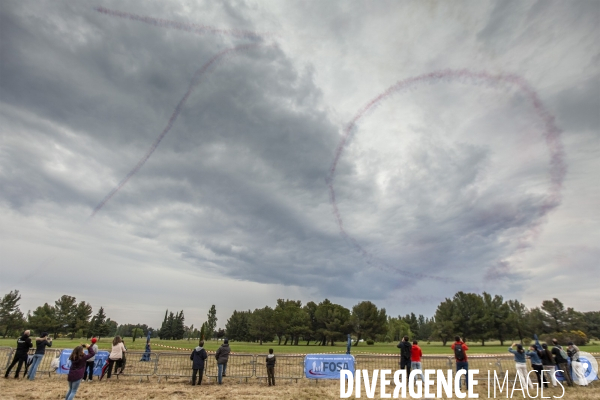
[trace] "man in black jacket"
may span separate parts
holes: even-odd
[[[196,385],[196,377],[199,372],[199,376],[198,385],[201,385],[203,373],[204,373],[205,360],[207,359],[207,351],[203,348],[204,344],[204,340],[201,340],[198,347],[196,347],[190,356],[190,358],[193,362],[193,366],[192,385]]]
[[[565,379],[570,387],[574,386],[572,378],[570,374],[567,357],[564,357],[566,354],[563,349],[558,343],[557,339],[552,339],[553,344],[554,346],[552,350],[552,354],[554,357],[558,370],[562,371],[562,374]]]
[[[226,377],[226,372],[227,364],[230,352],[230,348],[229,346],[228,339],[225,339],[221,347],[218,348],[216,352],[215,357],[217,361],[218,371],[218,384],[222,384],[222,377]]]
[[[269,349],[269,353],[266,358],[266,364],[268,379],[268,386],[275,386],[274,368],[276,363],[276,358],[274,354],[273,353],[273,348]]]
[[[407,380],[410,375],[411,369],[411,359],[412,345],[409,340],[409,336],[404,336],[401,342],[397,346],[400,350],[400,368],[401,370],[406,368],[407,374]]]
[[[23,363],[26,363],[28,355],[29,348],[33,347],[30,337],[30,331],[26,330],[23,334],[17,341],[17,346],[15,354],[13,360],[11,364],[6,371],[5,378],[8,378],[11,370],[15,364],[19,363],[15,372],[15,379],[18,379],[20,371],[22,367]]]

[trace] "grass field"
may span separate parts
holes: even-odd
[[[186,379],[171,379],[159,382],[155,379],[140,383],[135,379],[122,378],[117,381],[97,381],[82,383],[76,397],[77,399],[92,400],[121,399],[135,400],[150,399],[194,399],[198,398],[215,399],[290,399],[294,400],[339,399],[340,388],[338,380],[329,381],[311,382],[305,379],[296,383],[280,382],[274,387],[268,387],[263,381],[253,380],[245,384],[225,379],[223,385],[203,381],[202,386],[191,386]],[[66,378],[41,377],[32,382],[26,380],[0,379],[0,388],[1,398],[7,400],[44,400],[64,398],[67,388]],[[600,386],[567,388],[564,399],[569,400],[600,400]],[[486,383],[481,382],[476,388],[479,398],[488,399]],[[559,389],[544,390],[544,396],[561,396],[563,392]],[[521,398],[521,392],[515,392],[514,398]],[[376,388],[375,398],[379,398],[379,388]],[[387,391],[388,395],[393,389],[392,384]],[[362,398],[366,398],[363,387]]]
[[[266,353],[270,347],[278,354],[334,353],[345,353],[346,349],[345,343],[338,343],[334,346],[321,346],[301,344],[297,346],[279,346],[275,343],[264,343],[262,346],[256,343],[236,342],[230,342],[230,346],[233,352],[239,353],[258,354]],[[400,352],[395,343],[377,343],[371,346],[361,343],[357,346],[352,348],[352,353],[389,354],[396,354]],[[181,340],[175,341],[152,339],[152,351],[179,351],[165,346],[187,349],[191,350],[198,345],[196,340]],[[505,346],[500,346],[499,342],[488,342],[484,347],[479,343],[468,343],[469,349],[468,354],[505,354],[510,343],[505,341]],[[419,342],[424,354],[447,355],[452,355],[449,342],[445,347],[441,342],[431,342],[431,344]],[[86,340],[84,339],[71,340],[67,339],[58,339],[54,341],[53,348],[73,348]],[[138,338],[135,342],[130,338],[125,338],[126,345],[129,350],[145,350],[145,338]],[[592,353],[600,352],[600,344],[593,344],[580,347],[581,351]],[[110,350],[112,338],[103,338],[97,343],[100,349]],[[222,341],[206,341],[205,348],[209,351],[214,351],[221,345]],[[0,346],[16,347],[16,339],[0,339]]]

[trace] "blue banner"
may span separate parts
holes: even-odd
[[[330,354],[310,354],[305,356],[304,364],[305,368],[305,376],[310,379],[340,379],[340,370],[350,370],[354,375],[355,367],[355,360],[352,355]]]
[[[61,374],[68,374],[71,366],[71,362],[69,359],[72,353],[72,349],[66,349],[61,352],[59,362],[59,367],[56,371],[56,373]],[[100,376],[102,372],[102,368],[108,358],[110,353],[107,351],[99,351],[95,356],[94,368],[93,375]],[[87,354],[87,350],[84,350],[84,353]]]

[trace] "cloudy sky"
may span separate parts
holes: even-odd
[[[326,297],[349,307],[368,299],[395,315],[413,312],[431,315],[440,301],[459,290],[496,293],[519,299],[532,308],[552,296],[581,311],[598,310],[597,279],[600,255],[600,30],[600,8],[597,1],[418,1],[145,1],[49,2],[8,0],[0,9],[0,291],[21,290],[23,312],[67,294],[105,308],[115,321],[159,325],[165,309],[185,310],[187,324],[201,324],[211,304],[216,304],[221,327],[234,309],[255,309],[284,298],[319,301]]]

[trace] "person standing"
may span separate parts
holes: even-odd
[[[542,381],[545,388],[548,388],[548,381],[544,381],[542,372],[544,368],[540,355],[539,355],[535,345],[531,345],[528,352],[524,354],[529,357],[531,361],[532,368],[535,370],[538,381],[538,387],[542,388]]]
[[[18,379],[23,363],[27,362],[28,353],[29,349],[33,346],[30,336],[30,330],[25,330],[22,335],[22,336],[17,339],[17,346],[15,354],[11,364],[7,369],[5,374],[5,378],[8,378],[11,370],[14,366],[14,365],[18,363],[14,378]]]
[[[274,349],[270,348],[269,353],[266,358],[266,365],[268,380],[268,386],[275,386],[275,383],[274,370],[276,362],[276,358],[274,354],[273,355],[273,350]]]
[[[71,400],[75,397],[84,374],[84,371],[86,367],[86,361],[95,355],[94,349],[85,345],[75,347],[69,358],[71,364],[68,376],[68,382],[69,388],[66,395],[65,400]],[[88,355],[84,354],[83,348],[88,348]]]
[[[420,375],[423,382],[425,381],[424,376],[422,372],[421,358],[422,356],[422,349],[418,346],[418,342],[417,340],[413,340],[412,344],[411,353],[411,369],[413,370],[417,369],[421,371]]]
[[[534,335],[535,339],[535,345],[537,349],[538,354],[542,362],[543,366],[543,370],[545,375],[550,375],[550,379],[545,382],[552,382],[553,387],[557,387],[557,382],[555,374],[556,366],[552,354],[548,348],[548,345],[545,343],[540,345],[537,335]]]
[[[40,337],[36,339],[36,350],[27,376],[29,380],[34,380],[38,368],[41,361],[44,356],[46,347],[52,347],[52,340],[46,332],[43,332]]]
[[[563,349],[558,343],[557,339],[551,339],[554,345],[552,349],[552,353],[557,369],[561,371],[564,378],[567,382],[568,386],[573,387],[573,381],[570,374],[568,366],[568,357],[566,353]]]
[[[531,381],[528,377],[528,373],[525,354],[525,350],[521,344],[512,343],[511,347],[508,348],[508,351],[513,354],[516,366],[516,370],[519,377],[520,377],[521,385],[527,384],[530,388],[533,388],[533,385]],[[516,346],[516,351],[512,348]]]
[[[124,353],[126,350],[124,345],[120,336],[115,336],[112,343],[111,353],[109,355],[108,363],[109,361],[107,376],[107,380],[111,378],[113,367],[114,364],[121,361]],[[115,372],[118,376],[117,368],[115,366]]]
[[[571,365],[573,372],[577,379],[577,383],[582,386],[587,386],[588,384],[587,380],[585,376],[585,368],[580,361],[580,352],[578,347],[572,342],[568,342],[568,349],[570,353],[571,361]]]
[[[468,388],[468,358],[466,353],[469,349],[467,345],[461,340],[460,336],[455,336],[455,341],[452,345],[451,348],[454,352],[456,364],[456,370],[457,372],[464,369],[466,371],[465,378],[465,383]],[[462,379],[458,386],[462,388]]]
[[[411,368],[412,345],[409,341],[409,336],[404,336],[401,342],[397,346],[397,348],[400,348],[400,370],[406,369],[407,378],[410,376]]]
[[[225,339],[223,344],[218,348],[216,352],[215,357],[217,361],[218,371],[218,384],[222,384],[222,377],[226,377],[226,372],[227,364],[230,352],[230,348],[229,346],[228,339]]]
[[[203,348],[204,344],[204,340],[199,340],[199,346],[194,349],[190,356],[190,360],[193,360],[193,365],[192,386],[196,385],[196,377],[199,372],[198,385],[201,385],[205,365],[205,361],[207,358],[207,351]]]
[[[95,359],[96,355],[94,355],[93,357],[89,358],[86,362],[85,370],[84,371],[83,380],[84,382],[89,380],[91,382],[93,378],[94,367],[95,363]],[[93,350],[95,354],[99,353],[98,352],[98,347],[96,344],[97,340],[94,336],[91,340],[91,344],[90,346]]]

